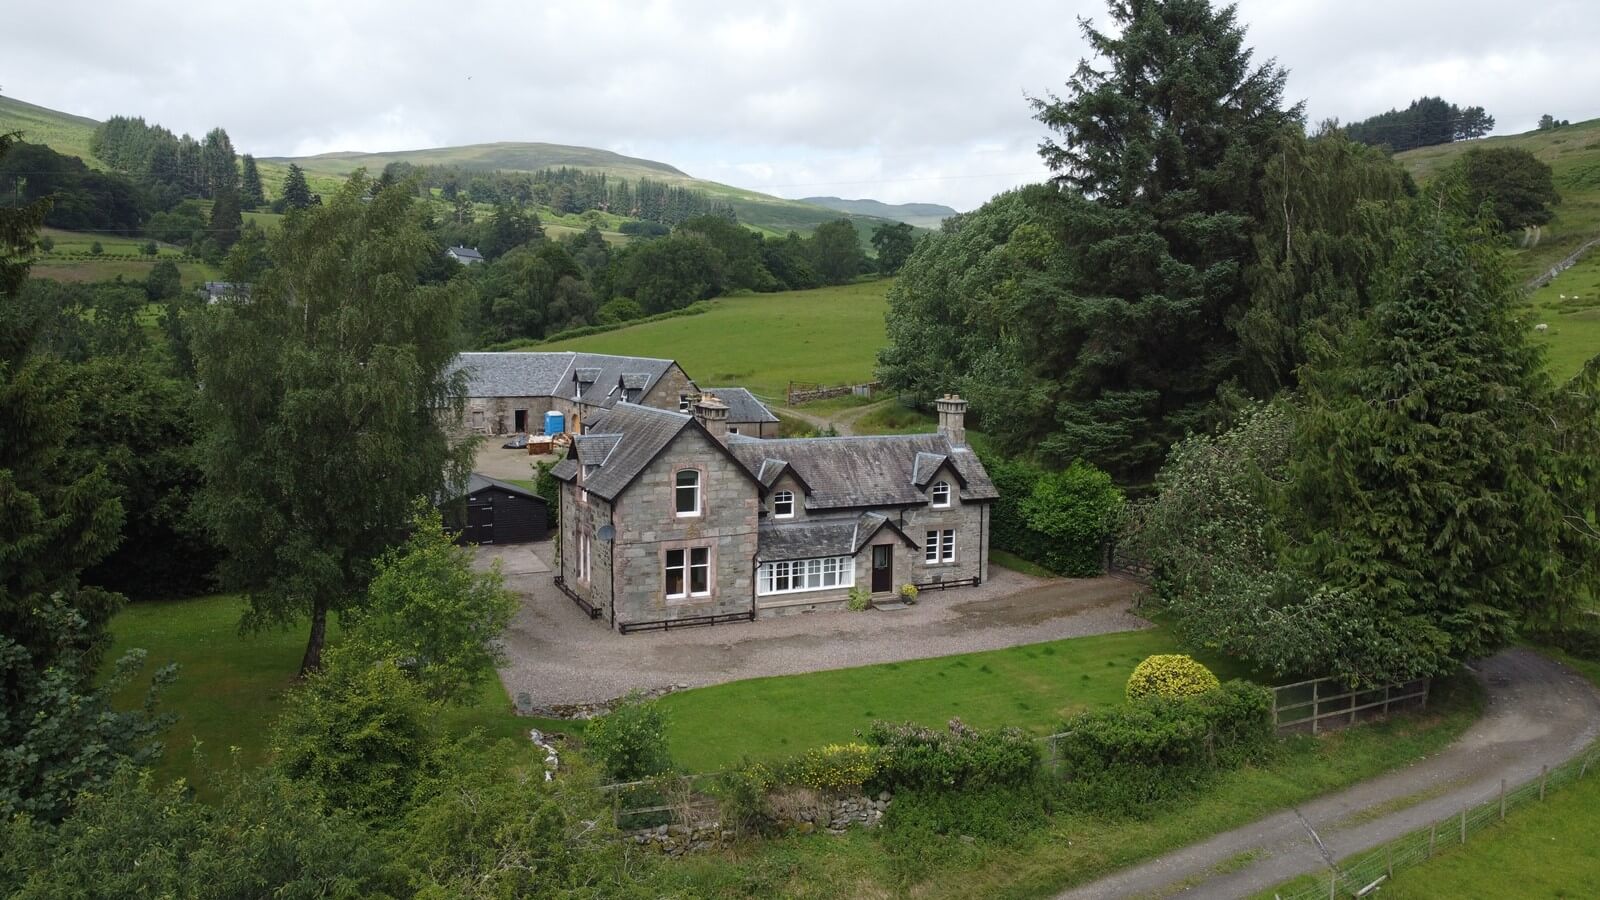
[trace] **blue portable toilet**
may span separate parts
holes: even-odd
[[[545,414],[544,421],[544,436],[553,436],[565,431],[565,418],[563,413],[554,411],[550,411]]]

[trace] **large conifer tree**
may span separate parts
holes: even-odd
[[[1369,322],[1347,334],[1335,357],[1305,372],[1305,407],[1295,439],[1288,504],[1306,573],[1356,594],[1386,622],[1403,623],[1414,674],[1429,674],[1503,645],[1527,614],[1540,608],[1554,591],[1557,515],[1546,469],[1551,457],[1545,435],[1551,392],[1541,357],[1518,314],[1520,296],[1492,240],[1458,220],[1450,200],[1436,195],[1420,202],[1396,241],[1395,255],[1375,286],[1376,304]]]
[[[1082,62],[1068,84],[1068,97],[1034,100],[1038,119],[1060,136],[1042,143],[1041,152],[1068,199],[1055,226],[1071,259],[1067,287],[1076,299],[1057,308],[1056,321],[1036,332],[1057,336],[1027,355],[1052,380],[1055,427],[1039,444],[1046,454],[1064,460],[1084,455],[1128,478],[1149,477],[1172,441],[1204,423],[1220,386],[1239,370],[1238,340],[1231,327],[1249,302],[1244,272],[1262,205],[1260,184],[1265,160],[1285,128],[1299,127],[1300,109],[1281,105],[1285,73],[1272,62],[1256,66],[1232,7],[1214,9],[1207,0],[1111,0],[1109,12],[1115,31],[1100,31],[1085,21],[1083,31],[1098,60]]]

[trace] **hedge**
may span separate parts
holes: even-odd
[[[1080,460],[1063,471],[1049,472],[1029,462],[995,457],[982,460],[999,494],[991,513],[991,546],[1010,552],[1059,574],[1089,578],[1102,572],[1103,553],[1123,504],[1122,494],[1107,474]]]
[[[637,319],[614,323],[577,327],[546,336],[538,340],[516,339],[487,345],[482,350],[488,352],[523,350],[540,345],[619,330],[623,328],[679,317],[703,314],[713,308],[713,301],[698,301],[680,309],[672,310]]]
[[[877,772],[873,784],[888,789],[956,789],[1023,784],[1033,778],[1040,760],[1039,745],[1019,729],[1011,728],[981,730],[968,727],[958,719],[952,719],[944,732],[909,723],[897,724],[874,722],[863,736],[866,743],[878,749]]]

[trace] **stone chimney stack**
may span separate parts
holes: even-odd
[[[713,437],[723,444],[727,444],[728,432],[728,415],[729,409],[725,402],[711,394],[701,394],[694,405],[694,417]]]
[[[935,406],[938,413],[938,432],[946,436],[953,447],[966,447],[966,441],[964,420],[967,407],[967,402],[955,394],[947,394],[935,401]]]

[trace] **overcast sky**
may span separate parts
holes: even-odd
[[[222,124],[240,151],[263,156],[404,149],[504,140],[530,140],[600,147],[671,163],[693,175],[791,197],[822,194],[945,203],[965,211],[1005,188],[1044,177],[1034,150],[1044,131],[1031,118],[1026,96],[1059,89],[1085,50],[1074,17],[1105,18],[1102,2],[827,0],[796,2],[620,2],[536,0],[503,3],[305,2],[7,2],[0,34],[0,90],[11,97],[96,118],[129,113],[196,135]],[[1482,0],[1241,0],[1240,14],[1259,59],[1275,57],[1289,70],[1288,99],[1306,101],[1309,120],[1363,118],[1427,93],[1488,108],[1502,134],[1528,130],[1545,111],[1574,121],[1600,116],[1600,19],[1595,0],[1557,0],[1512,4]]]

